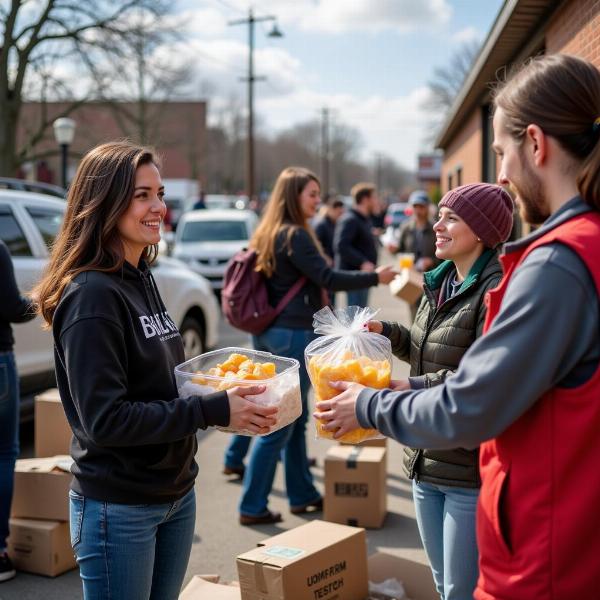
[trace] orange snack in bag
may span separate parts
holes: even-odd
[[[328,384],[333,381],[349,381],[359,383],[366,386],[378,389],[389,387],[391,379],[391,363],[387,360],[373,360],[365,356],[354,357],[351,352],[347,351],[334,363],[328,362],[327,356],[315,355],[308,360],[308,371],[315,390],[316,401],[327,400],[341,393]],[[354,444],[379,435],[377,431],[373,429],[358,428],[341,436],[338,441]],[[333,439],[334,432],[324,430],[324,423],[316,419],[317,436],[322,438]]]

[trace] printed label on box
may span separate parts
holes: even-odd
[[[273,546],[266,549],[265,552],[268,555],[283,558],[288,558],[290,559],[295,558],[305,553],[305,551],[301,549],[281,546]]]
[[[355,483],[339,482],[335,482],[334,487],[336,496],[347,497],[356,497],[365,498],[369,496],[369,487],[368,483]]]

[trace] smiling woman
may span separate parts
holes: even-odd
[[[255,405],[245,396],[264,392],[264,386],[251,386],[200,396],[178,397],[173,368],[184,361],[184,348],[178,328],[166,309],[149,266],[160,240],[160,224],[165,212],[162,183],[153,152],[127,142],[115,142],[96,147],[82,159],[68,194],[64,223],[56,241],[48,267],[38,289],[41,311],[54,334],[57,382],[65,412],[74,435],[71,447],[74,477],[70,493],[71,542],[80,568],[85,598],[177,598],[187,565],[195,524],[196,431],[214,425],[239,427],[258,433],[268,433],[277,409]]]
[[[134,265],[138,264],[140,258],[146,247],[158,244],[160,240],[160,225],[166,213],[166,207],[164,201],[164,190],[158,169],[154,163],[139,165],[136,171],[133,197],[128,208],[121,216],[117,224],[117,228],[125,249],[125,260]]]

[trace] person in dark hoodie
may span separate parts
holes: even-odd
[[[439,218],[433,226],[437,259],[444,260],[437,268],[424,274],[424,293],[410,330],[398,323],[371,321],[368,329],[390,338],[395,356],[411,364],[409,380],[395,382],[396,390],[429,388],[440,384],[456,370],[464,353],[482,333],[486,311],[484,295],[500,283],[502,271],[495,248],[510,236],[513,220],[513,200],[501,186],[478,183],[455,188],[446,194],[439,204]],[[445,600],[458,600],[471,597],[478,575],[478,556],[475,529],[480,480],[478,464],[479,450],[460,448],[445,450],[404,447],[404,472],[413,482],[413,496],[418,527],[432,570],[438,593]]]
[[[0,240],[0,302],[0,583],[13,578],[16,572],[6,551],[6,542],[9,532],[9,519],[13,490],[15,460],[19,453],[19,382],[13,349],[14,341],[11,324],[29,321],[35,317],[35,306],[32,300],[22,297],[18,288],[9,250],[5,243]]]
[[[54,333],[57,385],[72,432],[71,453],[74,459],[70,504],[71,541],[78,563],[86,599],[97,598],[174,600],[178,597],[190,554],[195,522],[196,430],[213,425],[240,427],[265,434],[274,423],[274,410],[254,404],[245,397],[263,392],[265,386],[239,387],[209,395],[178,398],[173,369],[184,360],[183,342],[161,299],[148,265],[155,257],[160,236],[160,224],[165,215],[164,192],[155,156],[150,150],[125,142],[111,142],[94,148],[82,160],[68,193],[65,220],[55,243],[47,270],[37,289],[40,312]]]

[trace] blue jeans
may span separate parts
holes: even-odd
[[[9,532],[9,518],[13,492],[14,472],[15,462],[19,453],[19,384],[14,354],[10,352],[0,352],[0,552],[6,549],[6,542]]]
[[[362,289],[347,291],[347,305],[352,306],[367,307],[368,305],[369,288],[362,288]]]
[[[431,567],[437,590],[442,600],[471,600],[478,578],[478,552],[476,540],[476,511],[479,489],[444,486],[413,481],[413,495],[418,527]]]
[[[243,461],[249,449],[252,438],[251,436],[239,435],[233,435],[227,448],[224,461],[225,466],[235,468],[243,467],[244,465]]]
[[[253,339],[255,349],[271,352],[278,355],[297,359],[300,363],[300,381],[302,405],[302,415],[291,424],[271,434],[256,438],[243,483],[243,492],[239,509],[242,514],[252,516],[263,516],[268,509],[268,497],[272,488],[277,462],[281,454],[283,462],[287,495],[291,507],[298,507],[317,501],[321,496],[313,483],[313,478],[308,465],[305,431],[308,414],[307,399],[310,383],[304,362],[304,349],[315,337],[313,330],[302,330],[272,327]]]
[[[95,500],[70,491],[70,517],[71,543],[75,553],[83,585],[83,600],[177,600],[185,574],[191,550],[195,523],[196,506],[194,488],[178,501],[162,504],[126,505]]]

